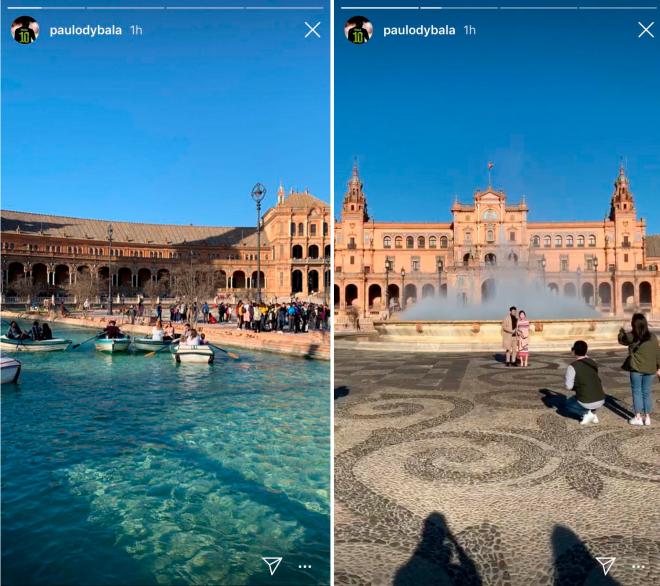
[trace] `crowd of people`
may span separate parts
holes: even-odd
[[[621,368],[629,373],[634,414],[629,420],[630,424],[636,426],[651,426],[652,388],[655,377],[660,378],[660,346],[657,336],[651,332],[646,317],[640,313],[632,315],[630,332],[621,327],[618,336],[618,343],[628,348],[628,355]],[[565,374],[565,388],[576,393],[566,401],[567,410],[580,418],[582,424],[595,424],[599,422],[596,411],[604,406],[606,398],[597,362],[588,355],[588,344],[583,340],[577,340],[572,346],[571,351],[574,359],[568,367]],[[517,359],[523,367],[528,366],[530,331],[530,325],[524,311],[517,311],[516,307],[512,306],[502,322],[501,327],[506,366],[518,366]]]
[[[53,340],[53,334],[47,321],[42,324],[36,319],[29,331],[25,332],[22,330],[16,321],[11,321],[7,332],[6,337],[13,340],[29,340],[36,341]]]
[[[287,304],[270,304],[239,301],[236,306],[237,328],[260,332],[265,331],[299,333],[314,331],[329,331],[330,310],[327,306],[309,303],[293,301]]]

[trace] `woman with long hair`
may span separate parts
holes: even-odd
[[[518,320],[516,330],[517,355],[520,359],[520,367],[528,367],[529,347],[530,324],[526,316],[526,311],[520,310],[518,314]]]
[[[629,354],[622,368],[630,372],[630,380],[635,416],[629,420],[630,424],[639,426],[644,425],[651,426],[652,396],[652,388],[654,376],[660,376],[660,347],[657,337],[649,329],[646,317],[640,313],[636,313],[632,316],[631,325],[631,331],[627,332],[621,327],[618,337],[619,343],[628,347]]]

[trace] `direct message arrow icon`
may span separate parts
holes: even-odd
[[[603,570],[605,577],[611,569],[616,559],[615,557],[597,557],[596,560],[602,565]]]
[[[262,557],[262,560],[268,565],[271,577],[272,577],[280,564],[283,558],[281,557]]]

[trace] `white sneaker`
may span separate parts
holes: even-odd
[[[580,423],[583,425],[586,425],[592,423],[596,418],[595,414],[593,412],[589,411],[583,416],[583,417]]]
[[[644,420],[644,425],[646,426],[650,426],[651,424],[651,420],[650,415],[647,414]]]
[[[640,416],[636,416],[633,418],[629,419],[629,423],[632,425],[641,426],[645,424]]]
[[[593,414],[593,422],[594,424],[598,424],[599,422],[599,420],[595,412]]]

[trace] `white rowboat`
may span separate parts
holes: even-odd
[[[0,370],[1,376],[0,381],[2,385],[7,384],[16,383],[20,374],[21,368],[21,363],[16,359],[9,357],[0,357]]]
[[[147,352],[156,351],[160,350],[160,349],[171,345],[172,340],[154,340],[151,338],[133,338],[133,346],[134,350]]]
[[[0,350],[7,352],[18,352],[25,351],[32,352],[55,351],[61,351],[65,350],[72,344],[71,340],[56,338],[49,340],[34,341],[30,339],[16,340],[3,335],[0,338]]]
[[[110,353],[127,352],[130,344],[130,337],[126,336],[121,338],[103,338],[96,340],[95,345],[96,350],[102,352]]]
[[[180,345],[172,355],[177,363],[197,363],[212,364],[214,360],[214,351],[210,346],[206,345],[189,346],[185,345]]]

